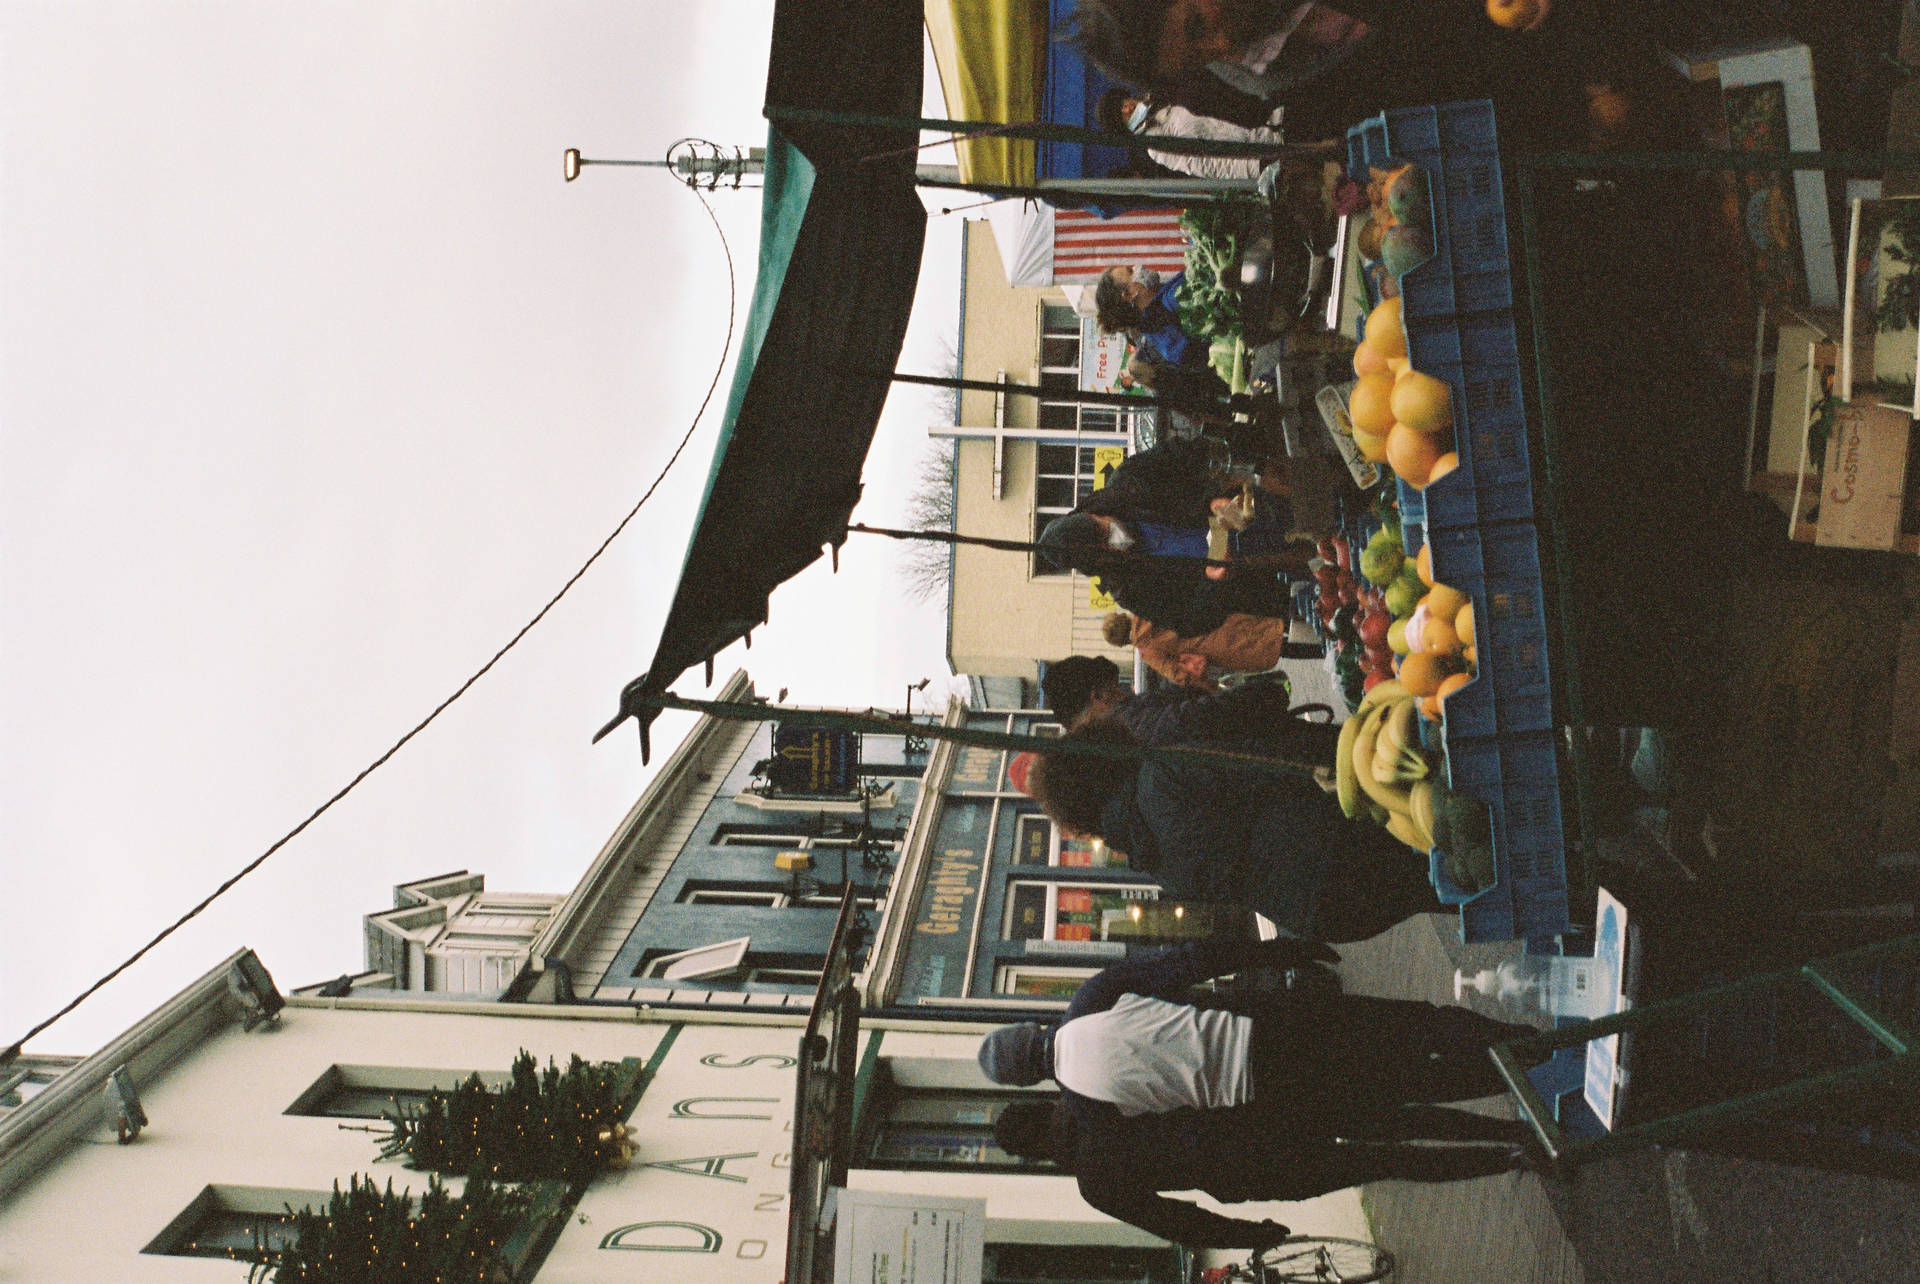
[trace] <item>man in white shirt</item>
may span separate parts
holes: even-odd
[[[1283,938],[1264,942],[1196,941],[1116,963],[1082,984],[1056,1029],[1028,1023],[1004,1027],[983,1039],[978,1058],[984,1074],[997,1083],[1026,1087],[1052,1078],[1074,1108],[1115,1111],[1123,1118],[1190,1108],[1204,1110],[1245,1107],[1294,1138],[1348,1136],[1513,1142],[1522,1136],[1513,1122],[1431,1105],[1494,1095],[1504,1087],[1486,1052],[1491,1045],[1532,1034],[1532,1027],[1499,1021],[1463,1008],[1359,996],[1289,991],[1192,1001],[1191,990],[1202,981],[1261,964],[1286,967],[1339,959],[1334,950],[1315,943]]]

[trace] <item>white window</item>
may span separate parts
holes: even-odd
[[[681,898],[682,903],[731,906],[779,908],[788,904],[788,897],[784,892],[746,889],[697,888],[687,891]]]
[[[685,981],[722,979],[729,978],[739,971],[750,946],[750,938],[745,936],[711,945],[660,956],[647,963],[639,975],[648,978]]]

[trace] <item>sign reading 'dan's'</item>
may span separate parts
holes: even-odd
[[[835,1243],[835,1284],[982,1284],[986,1200],[879,1191],[836,1188],[834,1193]]]

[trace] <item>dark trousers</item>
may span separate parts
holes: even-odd
[[[1382,1180],[1433,1182],[1473,1179],[1513,1170],[1516,1161],[1510,1148],[1482,1146],[1419,1146],[1391,1142],[1341,1142],[1249,1148],[1253,1169],[1245,1174],[1247,1190],[1262,1192],[1244,1198],[1300,1199]]]
[[[1273,994],[1255,1011],[1249,1060],[1254,1102],[1291,1128],[1303,1128],[1318,1136],[1351,1136],[1392,1140],[1429,1139],[1517,1141],[1520,1135],[1512,1123],[1440,1108],[1433,1104],[1496,1095],[1505,1087],[1487,1052],[1490,1045],[1534,1033],[1533,1027],[1499,1021],[1464,1008],[1362,996],[1282,993]]]

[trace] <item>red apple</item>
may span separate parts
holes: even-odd
[[[1380,682],[1387,680],[1389,673],[1380,671],[1366,673],[1362,686],[1363,694],[1371,689]]]

